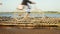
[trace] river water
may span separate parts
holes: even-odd
[[[45,16],[50,17],[54,17],[59,18],[60,16],[60,14],[32,14],[31,12],[30,17],[41,17]],[[8,16],[15,17],[13,16],[19,17],[17,13],[16,14],[12,13],[0,13],[0,16],[5,16],[10,17]],[[22,18],[24,15],[26,14],[22,14]]]

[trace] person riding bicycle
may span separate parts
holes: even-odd
[[[22,10],[26,8],[26,7],[28,8],[24,11],[27,13],[26,16],[27,17],[30,13],[31,8],[29,4],[34,4],[36,3],[29,0],[23,0],[21,4],[18,8],[20,10]]]

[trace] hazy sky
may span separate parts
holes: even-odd
[[[30,0],[37,3],[35,4],[37,5],[31,5],[33,9],[34,7],[35,9],[35,6],[40,9],[44,11],[60,11],[60,0]],[[0,3],[2,3],[2,5],[0,5],[0,12],[3,11],[3,12],[7,11],[11,11],[11,12],[16,10],[17,6],[21,3],[22,0],[0,0]]]

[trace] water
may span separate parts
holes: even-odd
[[[30,14],[30,16],[39,17],[45,16],[50,17],[58,17],[56,18],[60,17],[60,14]]]
[[[30,16],[33,17],[40,17],[44,16],[51,17],[55,17],[59,18],[60,16],[60,14],[43,14],[45,15],[41,14],[32,14],[31,12]],[[10,13],[0,13],[0,16],[5,16],[10,17],[8,16],[15,17],[13,16],[18,17],[19,17],[18,14]],[[25,14],[22,14],[23,17]]]

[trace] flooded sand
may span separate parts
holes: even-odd
[[[60,34],[60,30],[54,29],[55,28],[49,29],[48,27],[44,28],[34,29],[21,29],[17,27],[0,27],[0,34]]]

